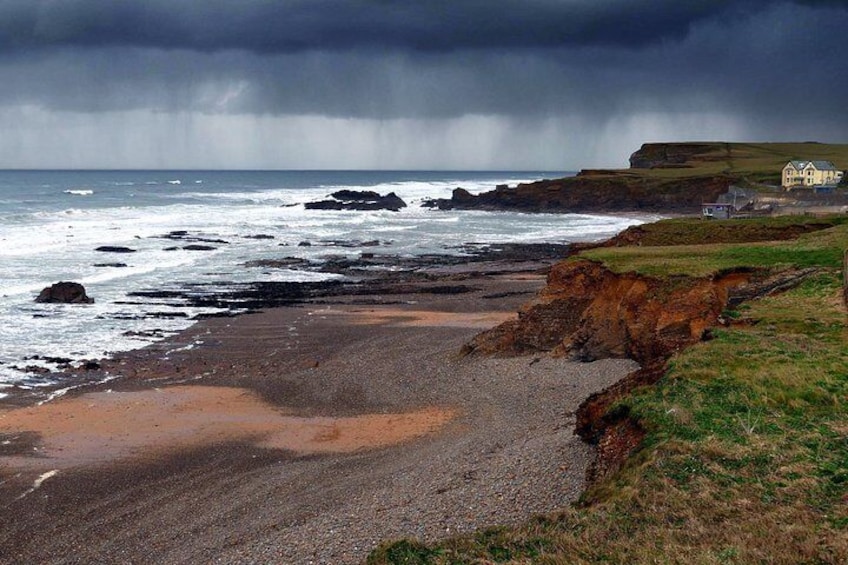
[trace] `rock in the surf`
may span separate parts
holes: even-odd
[[[94,250],[100,252],[115,253],[133,253],[137,251],[128,247],[118,246],[100,246]]]
[[[79,283],[62,281],[45,288],[41,292],[35,300],[35,302],[42,303],[58,303],[81,304],[89,304],[94,303],[94,299],[87,296],[85,288]]]
[[[306,209],[323,210],[358,210],[362,211],[381,210],[398,211],[408,205],[393,192],[384,196],[372,191],[341,190],[331,194],[332,200],[326,200],[304,204]]]

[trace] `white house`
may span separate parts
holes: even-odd
[[[829,161],[817,160],[792,160],[785,165],[782,172],[782,186],[787,189],[795,187],[835,186],[842,180],[844,172],[837,169],[835,165]]]
[[[732,217],[732,205],[727,203],[702,203],[702,219],[728,219]]]

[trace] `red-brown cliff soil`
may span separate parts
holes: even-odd
[[[729,273],[710,278],[677,277],[666,279],[657,279],[633,273],[616,274],[597,262],[585,260],[563,261],[551,268],[546,286],[537,299],[523,308],[517,320],[507,322],[478,336],[465,347],[467,352],[474,351],[505,354],[518,354],[534,351],[550,351],[555,354],[587,361],[606,357],[631,358],[642,364],[668,356],[682,347],[701,340],[707,328],[716,325],[728,301],[730,289],[747,283],[754,273]]]
[[[727,323],[722,314],[728,306],[792,286],[816,270],[785,269],[780,271],[740,269],[701,278],[689,277],[654,278],[634,273],[615,273],[600,263],[583,259],[562,261],[551,269],[545,288],[535,300],[523,307],[517,320],[511,320],[480,334],[464,347],[465,354],[482,353],[501,355],[516,355],[534,352],[546,352],[586,361],[604,358],[630,358],[640,363],[641,368],[610,388],[589,398],[577,413],[577,432],[584,440],[599,446],[599,461],[590,478],[601,476],[618,466],[623,459],[641,440],[642,432],[626,413],[609,411],[614,402],[637,386],[654,383],[662,376],[666,361],[677,351],[710,337],[710,328]]]

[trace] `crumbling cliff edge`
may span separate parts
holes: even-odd
[[[740,268],[702,278],[682,276],[655,278],[633,273],[615,273],[600,263],[576,258],[558,263],[549,273],[546,286],[536,299],[523,307],[517,320],[509,321],[478,335],[464,347],[464,354],[516,355],[540,352],[586,361],[604,358],[632,358],[640,364],[641,368],[609,388],[586,399],[577,412],[577,434],[586,441],[598,447],[598,461],[590,472],[589,480],[597,480],[617,468],[644,437],[643,429],[624,411],[615,409],[616,401],[637,387],[653,384],[663,375],[667,361],[677,351],[711,337],[711,328],[730,323],[723,315],[725,310],[747,300],[792,287],[817,270],[790,268],[776,270]]]

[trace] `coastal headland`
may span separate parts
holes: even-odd
[[[641,368],[581,404],[577,414],[577,434],[598,448],[598,457],[590,468],[590,486],[577,505],[517,526],[493,528],[430,545],[410,539],[385,544],[370,556],[368,563],[574,562],[579,563],[729,563],[842,563],[848,560],[846,461],[848,346],[848,218],[843,214],[816,217],[816,206],[801,207],[804,215],[721,220],[679,218],[631,228],[601,245],[586,247],[551,269],[545,288],[522,308],[519,318],[482,333],[463,348],[470,355],[554,355],[587,360],[624,357],[638,360]],[[728,144],[724,153],[719,144],[660,144],[644,146],[630,161],[679,174],[694,165],[693,155],[714,155],[705,168],[746,147],[757,159],[742,165],[750,173],[740,180],[757,190],[778,192],[765,185],[775,169],[805,144]],[[482,207],[511,201],[508,188],[477,198]],[[845,146],[823,146],[823,157],[844,159]],[[553,181],[523,187],[525,195],[557,183]]]
[[[748,189],[759,196],[764,206],[781,207],[847,206],[848,200],[838,192],[815,198],[806,191],[787,192],[780,188],[781,169],[791,159],[823,159],[832,161],[844,170],[848,168],[848,145],[809,143],[714,143],[646,143],[630,156],[630,167],[626,169],[583,170],[573,177],[543,180],[511,187],[501,186],[492,191],[474,195],[461,188],[456,189],[451,198],[431,201],[430,206],[443,209],[518,210],[529,212],[647,212],[690,215],[699,214],[702,203],[715,201],[732,187]]]
[[[217,296],[220,302],[253,300],[251,315],[212,318],[156,345],[102,362],[97,371],[120,377],[38,406],[21,406],[0,412],[0,562],[154,562],[413,563],[573,561],[683,562],[694,556],[704,562],[843,562],[847,557],[845,479],[848,372],[842,254],[848,247],[848,221],[842,216],[711,221],[682,218],[640,226],[598,245],[490,250],[466,261],[432,258],[401,272],[356,286],[330,285],[286,295]],[[664,146],[638,151],[635,165],[651,166],[622,184],[628,173],[600,172],[473,196],[483,208],[514,205],[514,194],[537,195],[524,211],[588,211],[594,190],[596,209],[698,214],[700,203],[740,180],[737,154],[723,144]],[[722,145],[737,165],[705,157]],[[682,181],[694,160],[711,170],[693,171]]]

